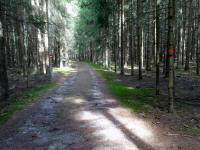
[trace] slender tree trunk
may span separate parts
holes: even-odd
[[[134,60],[133,55],[133,13],[132,15],[133,7],[133,0],[131,0],[131,6],[129,12],[130,10],[129,15],[130,15],[129,30],[129,52],[130,56],[131,68],[131,76],[135,75],[134,74],[134,62],[133,58]]]
[[[198,39],[197,40],[196,56],[196,74],[199,75],[200,73],[200,54],[199,50],[200,46],[200,40]],[[199,36],[198,35],[198,37],[199,37]]]
[[[163,68],[163,75],[165,75],[165,77],[168,77],[168,55],[167,57],[168,53],[167,50],[168,52],[167,47],[167,39],[165,43],[164,41],[164,44],[165,48],[163,49],[164,53]],[[167,23],[167,19],[165,19],[164,27],[165,25],[164,29],[166,30],[168,25]],[[165,10],[165,18],[167,18],[168,14],[167,15],[167,10]],[[165,38],[167,38],[168,34],[167,37],[165,34]]]
[[[156,41],[155,45],[156,51],[155,49],[156,53],[156,95],[159,95],[160,93],[160,30],[159,32],[160,28],[159,17],[160,1],[159,0],[155,0],[156,4],[155,2],[156,6],[155,5],[156,9],[155,8],[156,17],[155,34],[156,38],[155,36]]]
[[[121,71],[120,74],[123,75],[124,75],[124,33],[123,35],[124,29],[124,0],[121,0],[121,69],[120,67]]]
[[[1,95],[0,95],[0,99],[6,100],[4,99],[8,98],[8,89],[9,91],[8,82],[7,70],[6,57],[6,51],[5,46],[6,48],[5,42],[4,31],[5,27],[4,24],[5,16],[4,11],[0,5],[0,12],[4,12],[0,14],[0,90],[1,90],[0,94],[3,94]]]
[[[137,0],[137,39],[138,37],[137,42],[138,57],[139,69],[139,80],[143,79],[142,78],[142,53],[141,38],[142,30],[141,25],[142,21],[141,20],[141,0]]]
[[[177,38],[178,36],[177,45],[177,55],[176,53],[177,57],[176,55],[177,59],[177,68],[176,66],[177,70],[179,68],[180,60],[180,47],[181,39],[180,41],[181,35],[180,31],[180,27],[178,24],[177,33]]]
[[[196,74],[199,75],[200,75],[200,49],[199,51],[200,47],[200,38],[199,40],[200,36],[200,27],[198,26],[197,29],[197,40],[196,55]],[[200,17],[200,1],[198,1],[197,6],[198,10],[197,14],[198,13],[197,15],[199,19]],[[200,18],[197,22],[198,24],[199,26],[200,24]]]
[[[175,75],[174,66],[174,55],[175,51],[174,36],[175,20],[175,0],[169,0],[168,13],[169,17],[168,28],[168,46],[169,62],[169,71],[168,88],[169,105],[169,112],[174,112],[174,79]]]
[[[90,62],[93,63],[93,48],[92,41],[90,41]]]
[[[148,35],[147,36],[147,40],[146,55],[146,71],[151,71],[151,58],[150,43],[150,32],[149,34],[150,30],[150,25],[152,24],[149,23],[147,29]],[[148,22],[151,22],[150,21],[150,13],[148,16]],[[151,1],[149,1],[149,5],[151,5]]]
[[[187,17],[188,15],[187,28],[187,39],[186,54],[185,67],[185,71],[188,71],[190,68],[190,60],[191,48],[192,44],[191,46],[192,33],[192,29],[191,25],[190,25],[192,21],[191,18],[192,13],[191,13],[193,8],[192,7],[192,1],[189,1],[189,5],[190,5],[188,9],[188,13]]]
[[[114,71],[117,72],[117,54],[116,49],[117,51],[117,45],[116,47],[117,43],[116,45],[117,40],[116,31],[116,15],[114,11],[113,13],[113,46],[114,60]]]

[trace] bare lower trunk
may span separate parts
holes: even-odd
[[[5,45],[4,30],[3,20],[4,20],[3,16],[0,16],[0,90],[2,95],[0,95],[0,99],[1,99],[5,100],[8,96],[8,84],[7,69],[6,58]],[[1,12],[1,8],[0,10]]]
[[[123,35],[124,29],[124,7],[123,9],[124,5],[124,0],[121,0],[121,69],[120,67],[121,71],[120,74],[123,75],[124,75],[124,33]]]
[[[142,45],[141,40],[141,36],[142,32],[141,23],[142,22],[141,19],[141,9],[140,11],[141,7],[141,1],[139,0],[137,0],[137,39],[138,37],[137,45],[138,55],[139,71],[139,80],[143,79],[142,78],[142,48],[141,43]]]
[[[155,10],[156,16],[156,21],[155,30],[155,34],[156,38],[155,36],[156,41],[155,45],[156,51],[155,49],[156,53],[156,95],[159,95],[160,93],[160,44],[159,46],[160,42],[159,44],[160,40],[160,37],[159,32],[160,34],[159,28],[160,30],[159,25],[160,27],[159,20],[159,16],[160,2],[156,0],[156,12]]]
[[[174,76],[175,78],[174,63],[175,47],[174,40],[175,42],[174,35],[175,18],[175,0],[169,0],[169,21],[168,25],[169,23],[168,30],[168,52],[169,58],[168,56],[169,66],[169,72],[168,89],[169,106],[169,112],[174,112]]]

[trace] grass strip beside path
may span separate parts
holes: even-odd
[[[89,64],[99,73],[100,73],[105,80],[107,86],[110,91],[117,99],[122,105],[130,109],[131,111],[140,113],[149,111],[152,107],[154,102],[155,96],[155,90],[153,89],[141,88],[131,87],[123,82],[123,81],[118,80],[116,73],[109,71],[103,68],[102,66],[94,64]]]
[[[53,82],[46,83],[35,86],[34,87],[22,90],[16,93],[15,94],[14,96],[10,98],[9,103],[10,104],[5,105],[0,103],[0,125],[2,125],[10,119],[16,112],[21,110],[25,108],[33,103],[37,100],[43,95],[47,93],[49,91],[57,87],[58,86],[57,81],[58,83],[57,79],[54,79]],[[64,77],[65,77],[70,74],[73,70],[73,68],[69,67],[65,67],[63,68],[54,68],[53,71],[55,75],[55,76],[59,75],[59,78]]]
[[[8,105],[4,106],[0,106],[0,125],[1,125],[8,121],[15,113],[16,112],[25,108],[30,105],[37,100],[38,100],[38,98],[46,93],[51,90],[55,88],[57,84],[54,82],[50,83],[47,83],[36,86],[32,88],[26,89],[18,92],[10,99],[10,103]]]

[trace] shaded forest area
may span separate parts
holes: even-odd
[[[119,79],[135,87],[139,88],[144,87],[157,89],[156,90],[155,94],[158,95],[159,102],[156,102],[159,107],[164,107],[170,112],[174,112],[175,108],[174,103],[177,102],[197,106],[199,105],[199,94],[200,86],[199,82],[200,56],[200,2],[197,0],[170,0],[166,1],[162,0],[119,0],[115,1],[107,0],[82,0],[80,3],[80,16],[76,24],[76,46],[79,51],[79,60],[89,61],[95,63],[101,64],[106,68],[120,74]]]
[[[67,6],[66,1],[58,0],[0,0],[0,98],[4,100],[8,98],[11,94],[21,89],[28,88],[37,85],[37,84],[50,81],[52,74],[52,67],[59,67],[67,64],[68,57],[68,53],[73,42],[72,41],[73,37],[69,35],[71,31],[70,28],[71,25],[69,21],[71,16],[70,15],[67,8],[71,6],[70,2]]]

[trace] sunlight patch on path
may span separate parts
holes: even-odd
[[[132,114],[127,110],[123,108],[117,107],[119,108],[109,109],[109,113],[113,115],[111,116],[115,116],[115,120],[116,119],[124,125],[128,129],[139,137],[146,141],[146,142],[151,143],[154,136],[153,130],[151,128],[146,122],[140,119],[136,116]],[[125,114],[127,115],[122,115]]]
[[[119,107],[110,108],[109,105],[115,100],[111,99],[106,99],[101,89],[100,85],[101,85],[99,80],[93,71],[89,71],[90,75],[92,79],[92,88],[89,92],[91,93],[91,97],[92,101],[83,99],[76,99],[73,101],[79,101],[83,102],[83,101],[88,103],[84,110],[78,111],[75,115],[75,119],[79,121],[86,121],[85,125],[81,125],[82,128],[86,127],[95,130],[91,134],[95,137],[100,141],[104,143],[109,143],[109,146],[103,146],[97,147],[94,149],[125,149],[140,150],[138,144],[134,143],[133,139],[137,139],[135,141],[136,143],[139,139],[142,144],[142,142],[146,143],[146,149],[152,149],[150,145],[153,134],[150,128],[147,127],[144,122],[134,117],[126,110],[118,106]],[[131,116],[127,116],[128,113]],[[123,115],[126,114],[126,116]]]

